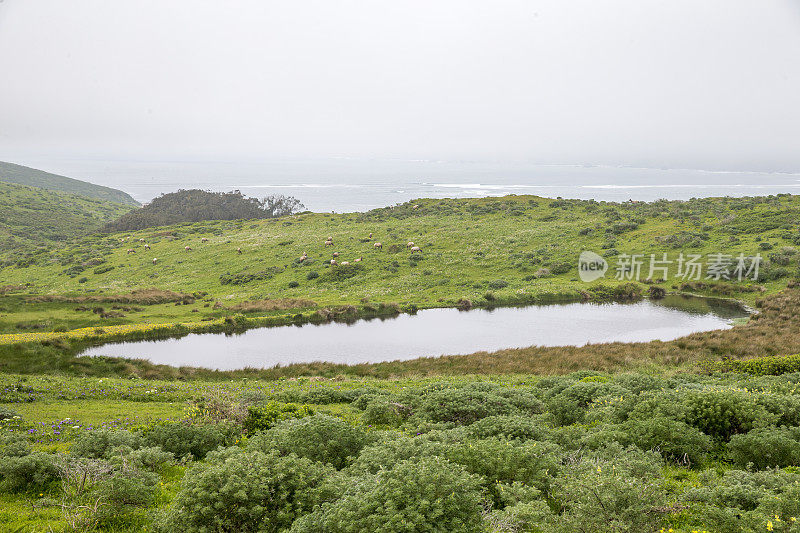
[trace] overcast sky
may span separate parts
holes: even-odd
[[[25,155],[128,158],[330,156],[466,159],[523,159],[547,162],[645,163],[727,168],[800,169],[800,0],[390,0],[283,0],[0,0],[0,160]]]

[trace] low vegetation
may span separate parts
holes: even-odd
[[[0,376],[0,410],[3,442],[0,454],[0,518],[11,530],[52,531],[286,531],[297,532],[426,531],[523,532],[794,531],[800,512],[800,404],[797,371],[774,376],[680,373],[668,375],[582,371],[559,377],[499,376],[391,380],[309,379],[272,381],[242,380],[219,383],[14,376]]]

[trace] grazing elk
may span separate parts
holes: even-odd
[[[373,245],[375,249],[382,249],[382,243],[378,242],[377,242]]]

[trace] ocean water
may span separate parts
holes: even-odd
[[[254,161],[141,161],[29,158],[13,162],[124,190],[143,203],[161,194],[181,189],[196,188],[218,191],[239,190],[249,196],[263,197],[274,194],[286,194],[300,199],[308,209],[315,211],[355,212],[391,205],[418,198],[460,198],[531,194],[541,196],[613,201],[671,199],[719,196],[750,196],[800,192],[800,173],[736,171],[713,171],[690,169],[643,168],[621,166],[549,165],[523,163],[381,159],[273,159]]]

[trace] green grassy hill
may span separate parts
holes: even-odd
[[[139,206],[137,202],[125,192],[108,187],[97,185],[83,181],[7,162],[0,162],[0,182],[4,182],[41,188],[55,191],[59,191],[81,196],[132,206]]]
[[[584,290],[621,283],[614,280],[616,262],[621,254],[667,254],[676,262],[679,254],[701,254],[704,264],[711,253],[761,255],[765,258],[758,283],[711,283],[710,290],[753,300],[762,290],[773,291],[798,274],[800,235],[800,196],[773,197],[616,204],[519,196],[496,199],[419,200],[417,210],[412,203],[359,214],[307,214],[268,220],[206,222],[121,233],[81,241],[68,246],[7,257],[1,272],[7,283],[32,283],[36,293],[124,292],[151,287],[189,293],[201,290],[228,304],[248,299],[305,298],[322,305],[361,304],[365,302],[393,302],[427,307],[457,305],[459,300],[469,300],[474,305],[495,305],[582,296]],[[588,285],[578,280],[577,259],[582,249],[599,252],[610,262],[606,279]],[[682,281],[671,279],[678,265],[673,264],[665,288],[678,287]],[[412,240],[422,251],[414,254],[406,246]],[[637,279],[642,282],[649,276],[645,265]],[[709,282],[703,278],[694,288],[702,290]],[[330,265],[335,251],[339,265]],[[332,236],[333,246],[323,244]],[[99,267],[89,269],[87,260]]]
[[[131,206],[86,197],[32,187],[0,182],[0,256],[17,257],[21,250],[41,249],[46,250],[62,242],[98,229],[105,223],[118,217],[130,210]]]

